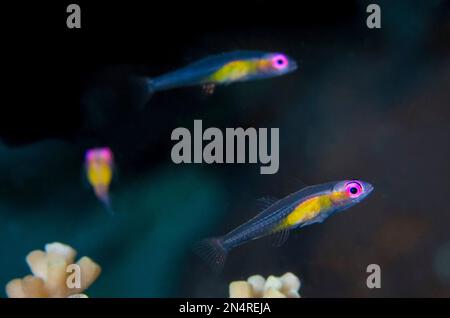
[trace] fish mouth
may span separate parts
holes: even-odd
[[[292,60],[291,60],[289,64],[289,71],[292,72],[298,69],[298,65],[296,61]]]
[[[364,183],[364,193],[360,196],[359,201],[361,201],[371,194],[373,192],[374,188],[371,184],[367,183]]]
[[[367,194],[370,194],[374,189],[374,187],[370,184],[366,183],[368,184],[365,185]]]

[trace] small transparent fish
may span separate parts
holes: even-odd
[[[107,147],[96,148],[86,151],[85,158],[85,167],[87,179],[89,183],[92,187],[98,199],[102,202],[109,213],[113,214],[109,194],[109,189],[113,176],[113,155],[111,149]]]
[[[333,214],[344,210],[358,203],[367,197],[373,190],[373,186],[366,182],[355,180],[345,180],[306,187],[274,203],[250,220],[223,236],[202,240],[195,248],[196,252],[218,271],[222,269],[227,255],[230,250],[251,240],[274,234],[280,246],[287,239],[290,230],[303,227],[315,223],[320,223]]]
[[[295,61],[286,55],[281,53],[272,53],[257,51],[234,51],[205,58],[175,71],[154,78],[146,79],[147,88],[149,93],[181,87],[202,85],[207,93],[211,94],[216,85],[224,85],[237,82],[268,78],[279,76],[289,73],[297,69],[297,65]]]

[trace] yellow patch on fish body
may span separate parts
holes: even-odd
[[[112,171],[108,164],[102,163],[93,163],[88,167],[87,176],[88,174],[88,179],[92,186],[96,187],[97,186],[107,186],[111,183],[112,177]]]
[[[272,62],[270,60],[264,59],[260,59],[255,62],[257,70],[262,72],[265,71],[269,70],[272,66]]]
[[[257,66],[255,62],[242,60],[236,60],[238,61],[233,61],[226,64],[217,71],[213,73],[209,79],[211,82],[218,83],[228,83],[240,80],[244,78],[256,70]]]
[[[333,207],[334,203],[341,200],[345,194],[338,192],[333,192],[333,193],[316,196],[306,200],[299,204],[281,223],[275,230],[275,231],[288,228],[307,221],[312,219],[319,214],[328,210]]]
[[[285,221],[289,226],[293,226],[301,222],[308,221],[316,216],[322,211],[332,206],[332,203],[328,195],[323,195],[321,196],[313,197],[301,203],[287,216]]]

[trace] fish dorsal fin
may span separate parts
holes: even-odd
[[[276,197],[266,196],[257,199],[257,202],[263,205],[265,205],[265,207],[267,207],[273,204],[278,201],[278,198]]]
[[[278,201],[278,198],[269,196],[264,196],[266,197],[262,197],[258,199],[257,198],[257,203],[258,207],[262,209],[263,210],[274,204],[274,203]]]
[[[307,187],[311,184],[309,184],[304,181],[303,181],[301,177],[295,174],[290,174],[286,177],[287,181],[285,187],[288,191],[289,192],[296,191],[292,189],[302,189]]]
[[[264,56],[267,53],[262,51],[242,50],[238,50],[236,51],[232,51],[215,54],[213,54],[203,58],[195,60],[187,64],[193,66],[200,66],[213,65],[218,63],[222,64],[230,62],[234,60],[250,59]]]

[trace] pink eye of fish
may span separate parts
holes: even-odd
[[[90,161],[94,160],[95,154],[96,153],[92,150],[88,150],[85,155],[86,161],[90,162]]]
[[[92,162],[96,160],[105,160],[109,162],[113,161],[112,160],[112,154],[111,150],[107,147],[103,148],[101,148],[91,149],[86,152],[85,157],[87,162]]]
[[[345,187],[345,190],[347,194],[350,198],[355,198],[359,196],[360,196],[363,191],[363,187],[362,186],[359,182],[353,181],[349,182],[348,182]]]
[[[277,55],[275,55],[272,59],[272,65],[275,69],[280,70],[281,70],[287,67],[288,65],[288,60],[285,55],[279,54]]]
[[[112,153],[110,149],[106,147],[100,150],[100,156],[106,160],[109,161],[113,160],[112,159]]]

